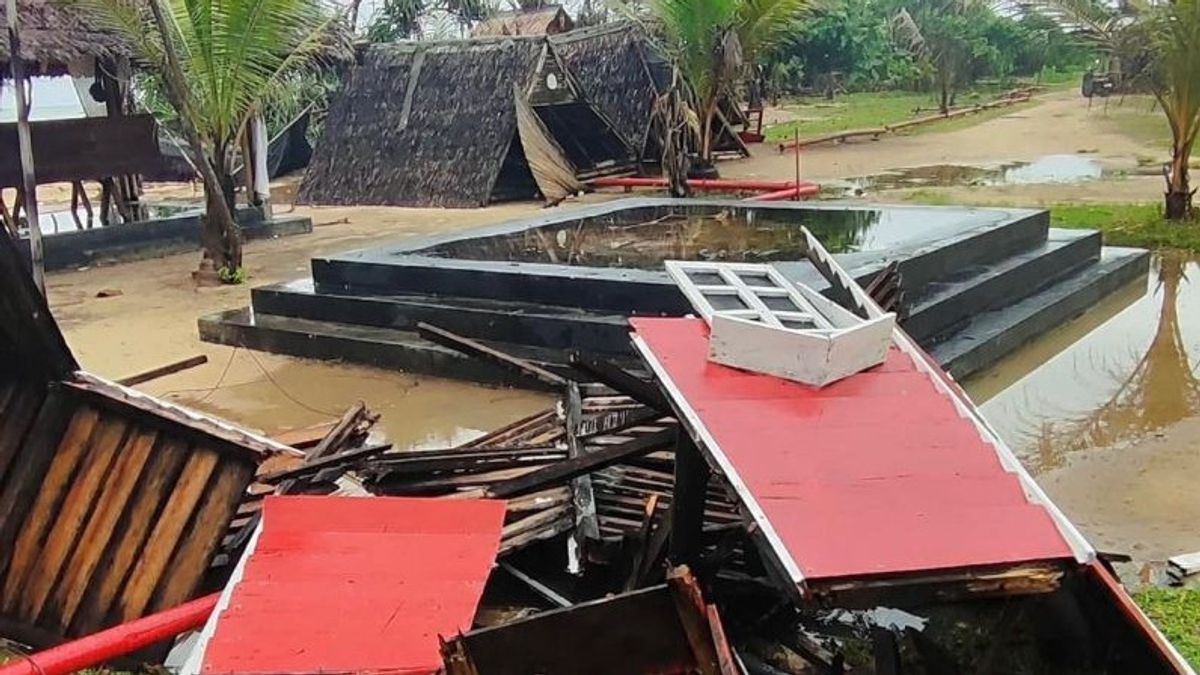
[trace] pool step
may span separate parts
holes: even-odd
[[[967,267],[953,274],[926,285],[923,294],[913,300],[904,328],[917,341],[928,346],[948,337],[974,316],[998,307],[1010,305],[1051,285],[1099,259],[1102,246],[1102,238],[1099,232],[1091,231],[1054,229],[1049,231],[1047,240],[1036,246],[991,264]]]
[[[929,352],[953,377],[963,378],[992,364],[1034,338],[1079,315],[1102,298],[1127,284],[1144,277],[1148,273],[1150,255],[1146,250],[1104,246],[1098,261],[1077,271],[1070,276],[1016,303],[977,315],[950,338],[932,347]]]
[[[561,306],[453,297],[412,295],[392,296],[317,293],[309,279],[256,288],[252,292],[252,302],[257,314],[341,323],[368,327],[414,330],[417,323],[426,322],[465,336],[492,341],[559,349],[571,348],[599,352],[625,352],[629,350],[629,326],[625,314],[602,313]]]
[[[202,317],[199,321],[200,336],[204,341],[307,358],[348,362],[385,369],[493,384],[540,388],[538,383],[515,375],[511,372],[481,359],[473,358],[426,340],[413,331],[254,313],[245,308]],[[562,350],[546,350],[520,345],[489,342],[488,345],[552,370],[561,370]]]

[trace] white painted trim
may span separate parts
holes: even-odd
[[[255,550],[262,531],[265,515],[260,519],[240,558],[219,598],[217,603],[201,631],[194,647],[180,670],[179,675],[199,675],[202,669],[204,656],[209,642],[215,634],[221,614],[228,608],[233,592],[244,576],[245,568],[249,559]]]
[[[642,338],[634,332],[632,339],[634,345],[660,382],[696,434],[708,453],[719,466],[725,477],[770,544],[783,568],[797,586],[804,582],[803,574],[758,502],[700,417],[674,382],[665,368]]]
[[[697,312],[710,324],[713,315],[720,314],[743,317],[757,317],[763,324],[783,328],[780,317],[809,319],[819,329],[829,329],[834,327],[830,321],[806,296],[799,292],[794,284],[769,264],[685,261],[664,261],[666,270]],[[714,295],[737,295],[748,309],[744,310],[719,310],[714,307],[708,297]],[[773,310],[762,301],[764,297],[787,297],[796,309],[792,310]],[[689,276],[689,272],[717,275],[723,280],[724,284],[698,284]],[[752,286],[741,278],[739,274],[750,274],[768,277],[774,286]]]

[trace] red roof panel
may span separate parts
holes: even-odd
[[[685,401],[732,471],[734,482],[743,484],[805,579],[840,578],[1002,564],[1072,557],[1072,550],[1045,509],[1027,498],[1016,474],[1005,469],[995,449],[909,356],[893,345],[882,366],[819,389],[773,377],[742,371],[708,362],[707,324],[697,319],[646,319],[630,320],[675,398]]]
[[[236,673],[435,673],[441,666],[438,637],[469,630],[486,581],[497,553],[505,506],[501,501],[402,498],[274,497],[266,498],[260,535],[204,654],[202,673],[217,675]]]

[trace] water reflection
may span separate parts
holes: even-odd
[[[706,215],[670,212],[663,214],[637,209],[613,217],[591,218],[523,230],[509,235],[470,239],[448,243],[430,250],[431,255],[472,260],[497,260],[602,267],[660,269],[664,260],[707,260],[758,261],[795,260],[803,256],[804,240],[799,225],[806,225],[834,252],[857,251],[867,233],[880,219],[878,209],[813,210],[785,219],[750,210],[721,209]]]
[[[597,267],[661,269],[664,259],[696,260],[765,261],[796,260],[803,256],[803,239],[799,226],[808,227],[832,253],[842,253],[885,249],[917,242],[931,241],[1009,219],[1013,215],[1003,210],[959,207],[886,207],[880,208],[844,207],[775,209],[747,207],[715,207],[701,209],[693,206],[676,209],[629,207],[601,215],[563,221],[492,236],[469,236],[421,250],[422,255],[467,260],[530,262]]]
[[[1200,415],[1200,385],[1191,354],[1200,354],[1200,327],[1197,322],[1200,294],[1191,282],[1200,272],[1196,261],[1180,254],[1165,254],[1154,259],[1147,295],[1004,391],[982,405],[984,413],[1035,474],[1061,465],[1070,453],[1089,449],[1119,446],[1143,440],[1183,420]],[[1020,366],[1020,355],[997,365],[996,370]],[[979,385],[968,381],[967,388],[977,394]]]

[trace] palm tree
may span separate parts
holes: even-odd
[[[203,272],[210,266],[225,283],[243,279],[241,232],[235,220],[235,195],[233,175],[235,154],[250,123],[276,91],[285,86],[288,78],[343,48],[346,34],[341,16],[321,0],[77,0],[101,23],[126,35],[134,45],[140,59],[154,70],[169,103],[175,110],[192,159],[204,185],[206,201]]]
[[[666,40],[666,47],[693,89],[701,130],[701,159],[708,162],[712,156],[713,122],[721,99],[734,85],[747,63],[751,64],[780,42],[792,21],[811,5],[811,0],[650,0],[649,7]]]
[[[984,0],[926,0],[912,4],[912,10],[902,7],[891,20],[892,32],[901,45],[921,64],[925,66],[931,77],[938,96],[940,112],[948,114],[960,87],[969,83],[972,69],[981,56],[979,52],[982,45],[972,42],[972,31],[981,24],[985,13],[992,11]]]
[[[1166,184],[1165,214],[1168,219],[1181,220],[1192,217],[1193,207],[1188,164],[1200,125],[1200,0],[1175,0],[1145,4],[1132,2],[1122,3],[1119,10],[1091,0],[1042,0],[1046,8],[1063,22],[1095,42],[1107,56],[1119,64],[1122,85],[1127,89],[1140,88],[1153,94],[1167,119],[1172,136],[1171,162],[1163,169]]]

